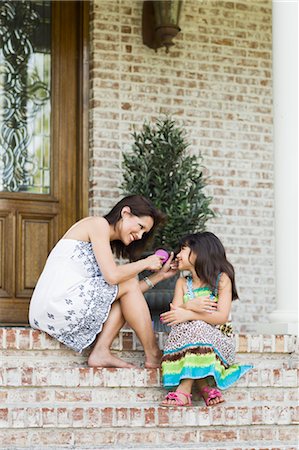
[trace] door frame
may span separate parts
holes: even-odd
[[[78,191],[79,218],[87,216],[89,212],[89,106],[89,67],[90,33],[89,31],[90,1],[83,0],[81,3],[80,25],[81,35],[81,44],[79,66],[79,100],[79,113],[81,117],[81,125],[78,140],[79,155],[78,162]]]
[[[73,3],[78,9],[77,36],[80,45],[78,47],[79,55],[77,63],[78,71],[74,76],[77,76],[77,94],[78,102],[75,120],[78,125],[77,129],[76,144],[76,166],[77,170],[76,174],[77,184],[76,182],[77,191],[76,195],[78,200],[76,215],[76,221],[88,215],[89,183],[89,140],[88,136],[89,128],[89,25],[90,1],[80,0],[68,0],[67,3]],[[61,80],[64,80],[63,65],[60,60],[54,62],[59,72],[58,81],[58,86],[54,88],[54,95],[59,95],[59,91],[67,87],[67,79],[64,86]],[[53,29],[53,34],[59,32],[59,27],[63,27],[65,19],[60,16],[60,22],[56,24],[56,30]],[[52,127],[55,127],[55,122],[59,120],[59,115],[56,115],[54,110],[53,114]],[[73,223],[60,224],[59,229],[67,230],[72,224]],[[52,2],[52,8],[59,9],[62,1]],[[52,149],[60,147],[52,143]],[[54,195],[59,196],[57,191]],[[60,136],[56,136],[58,140]],[[54,174],[55,168],[52,172]]]
[[[89,24],[90,2],[83,0],[66,0],[70,3],[76,4],[79,9],[78,37],[80,44],[78,64],[78,97],[79,101],[78,110],[78,120],[77,149],[77,174],[78,182],[77,187],[78,205],[78,209],[77,213],[78,219],[88,215],[88,203],[89,179],[88,175],[89,163],[89,141],[88,137],[89,127]],[[0,199],[22,199],[24,193],[10,192],[0,192]],[[39,194],[29,194],[26,195],[28,199],[45,201],[47,197],[53,199],[52,194],[39,196]],[[52,3],[52,7],[57,8],[61,2],[61,0]],[[60,73],[59,78],[64,76]],[[52,127],[55,120],[52,120]],[[52,148],[54,148],[52,141]]]
[[[88,137],[89,119],[89,12],[90,2],[82,0],[71,0],[66,2],[62,1],[52,2],[57,20],[52,26],[52,41],[59,39],[61,31],[66,24],[61,7],[65,7],[72,14],[67,14],[67,20],[73,24],[72,31],[74,39],[68,39],[68,34],[62,43],[64,50],[77,48],[72,61],[72,72],[66,77],[64,73],[64,60],[54,53],[53,68],[55,75],[51,84],[52,96],[51,102],[62,92],[67,92],[69,76],[73,78],[73,82],[70,95],[75,95],[77,107],[68,109],[64,103],[57,109],[51,108],[51,146],[53,154],[51,165],[51,178],[60,155],[61,166],[68,164],[77,171],[72,172],[68,169],[67,173],[61,173],[55,183],[51,182],[51,192],[47,194],[26,194],[26,201],[30,208],[30,204],[36,203],[35,209],[28,212],[22,203],[24,199],[24,193],[10,192],[0,192],[1,206],[0,226],[1,242],[5,242],[5,249],[1,244],[0,254],[2,287],[1,292],[1,313],[3,308],[3,318],[0,325],[25,325],[26,310],[31,295],[28,289],[18,289],[24,282],[24,276],[18,268],[18,264],[23,264],[22,254],[23,248],[22,234],[24,223],[28,224],[41,214],[46,223],[53,219],[53,228],[49,236],[45,236],[50,251],[55,243],[74,222],[88,215],[89,173],[89,141]],[[68,131],[70,124],[75,129],[75,133],[61,135],[59,131],[64,125]],[[75,150],[70,152],[67,158],[59,154],[59,148],[69,148]],[[65,216],[61,218],[55,218],[59,208],[65,211]],[[75,207],[67,200],[76,198]],[[44,212],[43,205],[46,201],[48,209]],[[53,130],[58,131],[54,136]]]

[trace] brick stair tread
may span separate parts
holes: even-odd
[[[5,350],[59,350],[73,353],[62,344],[43,332],[26,327],[0,327],[0,349]],[[264,335],[236,334],[236,349],[237,353],[292,353],[298,351],[298,337],[293,335]],[[112,349],[120,351],[142,351],[142,348],[133,330],[122,329],[113,344]],[[162,332],[157,332],[156,334],[160,347],[162,349],[168,333]]]
[[[38,387],[52,386],[65,387],[145,387],[161,387],[160,376],[160,369],[155,369],[137,368],[133,369],[123,368],[105,368],[75,367],[71,368],[62,366],[58,367],[46,366],[42,367],[28,366],[24,367],[4,367],[0,368],[0,386],[27,387],[33,386]],[[238,382],[238,386],[245,387],[297,387],[299,378],[299,369],[289,368],[263,368],[254,368],[243,376]]]
[[[251,450],[297,450],[297,448],[291,444],[285,447],[281,447],[281,442],[277,441],[276,443],[271,442],[271,446],[269,446],[265,449],[265,445],[262,443],[253,442],[250,447],[242,447],[242,449],[238,446],[236,448],[236,444],[221,445],[221,447],[205,443],[199,443],[191,445],[184,445],[179,447],[171,445],[171,447],[168,446],[168,444],[159,444],[159,446],[142,446],[130,445],[129,447],[117,444],[108,447],[106,446],[101,447],[97,446],[88,447],[84,446],[80,446],[80,450],[106,450],[107,448],[111,449],[124,450],[128,450],[132,449],[139,450],[159,450],[163,449],[178,450],[200,449],[211,450],[243,450],[241,449]],[[29,450],[59,450],[78,450],[78,447],[69,446],[65,447],[58,446],[50,447],[30,446]],[[25,447],[10,447],[2,450],[10,450],[13,448],[13,450],[24,450]]]
[[[229,449],[239,450],[244,449],[249,450],[295,450],[298,441],[297,426],[284,425],[277,427],[270,425],[260,426],[256,425],[249,427],[243,426],[231,427],[216,427],[184,428],[172,429],[170,434],[168,428],[131,428],[127,430],[108,427],[103,430],[95,429],[72,428],[56,429],[54,433],[52,428],[32,428],[27,430],[21,429],[8,429],[2,430],[0,448],[7,450],[33,449],[38,450],[64,450],[77,449],[102,450],[111,449],[126,450],[130,449],[141,450],[151,449],[152,450],[169,449],[173,450],[202,449],[224,450]]]
[[[88,411],[93,410],[104,411],[110,408],[126,411],[133,412],[139,411],[140,412],[152,409],[155,410],[162,408],[172,411],[182,409],[175,407],[164,408],[160,404],[164,397],[164,392],[157,401],[149,400],[145,402],[135,400],[130,402],[114,398],[113,401],[106,402],[99,399],[87,401],[73,400],[66,400],[60,395],[52,401],[32,401],[6,402],[4,407],[0,407],[0,411],[6,410],[17,411],[28,410],[32,413],[33,410],[37,411],[46,410],[57,410],[66,409],[69,411]],[[268,409],[274,408],[285,411],[292,410],[295,417],[298,407],[298,400],[295,395],[289,396],[289,400],[285,401],[278,399],[273,399],[269,405],[269,399],[261,399],[249,400],[245,398],[241,400],[231,400],[230,396],[226,396],[224,404],[217,407],[219,413],[221,409],[232,408],[236,410],[254,410],[257,408],[263,408]],[[202,400],[196,397],[191,407],[182,408],[183,409],[203,411],[206,412],[207,408]],[[299,418],[293,421],[295,423],[299,423]]]
[[[165,396],[166,392],[159,388],[155,388],[144,390],[131,390],[127,392],[119,390],[119,392],[111,390],[108,392],[98,388],[92,391],[82,390],[73,390],[68,388],[60,389],[33,388],[24,390],[20,389],[16,389],[12,391],[0,390],[0,396],[5,398],[5,408],[16,408],[29,406],[49,408],[56,407],[70,407],[75,406],[79,408],[94,407],[105,407],[109,406],[113,407],[144,408],[151,406],[155,407],[158,406]],[[252,406],[285,405],[286,409],[290,406],[294,407],[298,405],[298,395],[295,388],[265,388],[239,389],[233,388],[228,393],[224,392],[225,406],[243,407],[248,405]],[[205,406],[203,400],[195,393],[193,405],[201,407]]]
[[[28,447],[4,447],[0,446],[3,450],[22,450],[26,449],[31,450],[102,450],[110,449],[123,450],[129,450],[133,449],[138,450],[159,450],[163,449],[176,450],[187,450],[191,449],[202,450],[298,450],[297,441],[292,444],[291,442],[285,446],[281,446],[281,441],[274,442],[270,442],[266,448],[262,441],[260,442],[255,441],[248,448],[248,442],[244,440],[242,448],[237,443],[233,444],[228,444],[214,445],[203,443],[199,443],[185,446],[185,445],[178,447],[173,444],[159,444],[152,446],[150,445],[145,447],[138,445],[123,446],[118,443],[114,445],[96,446],[85,446],[80,445],[80,447],[74,446],[61,447],[60,445],[53,447],[36,445]]]
[[[40,369],[49,367],[53,370],[58,370],[63,367],[67,370],[72,370],[77,368],[88,369],[87,360],[87,356],[78,357],[71,354],[67,354],[63,356],[60,354],[53,354],[49,355],[44,352],[40,352],[36,354],[32,351],[22,355],[20,350],[19,353],[7,355],[0,351],[1,368],[22,368],[35,367]],[[252,364],[254,368],[259,370],[268,369],[274,370],[295,369],[299,367],[299,360],[296,354],[274,354],[255,355],[251,353],[250,355],[240,354],[236,355],[236,363],[243,364]],[[144,368],[144,355],[137,356],[133,353],[119,352],[112,352],[117,356],[126,361],[134,364],[137,371]]]
[[[286,405],[278,404],[247,405],[237,406],[228,404],[210,408],[200,405],[184,408],[167,408],[154,404],[145,406],[135,405],[131,406],[121,405],[92,405],[84,407],[74,405],[38,407],[26,407],[6,408],[1,410],[1,416],[0,425],[1,429],[10,428],[31,428],[42,427],[63,428],[67,427],[102,428],[113,427],[117,428],[134,427],[161,428],[165,427],[172,428],[215,426],[223,426],[274,425],[298,425],[298,404]]]
[[[52,407],[61,408],[59,407],[94,408],[104,408],[108,407],[119,408],[136,408],[159,407],[167,391],[157,390],[147,397],[134,396],[129,400],[120,395],[114,395],[107,401],[105,395],[98,392],[89,398],[88,394],[75,391],[54,391],[50,393],[46,390],[41,391],[38,388],[24,394],[18,390],[14,396],[8,397],[4,404],[0,407],[1,410],[7,408],[41,407],[45,408]],[[263,391],[255,391],[256,393],[245,392],[242,396],[243,390],[233,392],[231,390],[229,394],[223,392],[225,400],[225,407],[232,406],[238,408],[246,406],[254,407],[255,406],[269,406],[271,391],[267,394]],[[296,396],[295,388],[288,388],[283,392],[277,393],[271,400],[271,405],[278,406],[284,405],[285,408],[298,406],[298,395]],[[194,392],[193,397],[193,407],[206,407],[204,402],[198,394]]]

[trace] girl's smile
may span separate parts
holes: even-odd
[[[194,265],[194,255],[192,255],[191,250],[189,247],[185,246],[184,247],[183,246],[178,254],[177,253],[176,259],[178,263],[178,269],[181,270],[190,270]]]

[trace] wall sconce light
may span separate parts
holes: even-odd
[[[175,44],[171,41],[178,33],[181,30],[179,26],[179,21],[182,4],[182,0],[146,0],[143,2],[142,25],[142,29],[143,43],[156,51],[159,48],[165,46],[167,54],[169,51],[169,47]]]

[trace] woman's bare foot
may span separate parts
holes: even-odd
[[[150,354],[146,354],[145,367],[146,368],[151,369],[160,368],[161,366],[162,352],[158,349]]]
[[[128,368],[136,368],[136,366],[130,363],[128,363],[117,357],[113,355],[109,352],[100,352],[94,353],[96,352],[92,351],[88,359],[88,365],[91,367],[101,367]]]

